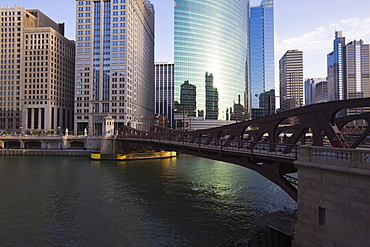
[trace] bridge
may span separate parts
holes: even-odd
[[[294,164],[298,157],[301,145],[322,146],[337,146],[338,140],[340,149],[353,149],[362,145],[369,133],[370,128],[367,124],[370,120],[370,112],[363,111],[370,106],[370,98],[364,98],[351,100],[330,102],[306,106],[257,119],[251,120],[214,128],[187,132],[179,131],[158,126],[152,126],[149,133],[130,128],[126,126],[119,131],[119,135],[117,139],[127,145],[136,143],[176,150],[180,152],[241,165],[258,172],[281,187],[285,191],[295,200],[297,200],[297,179],[289,174],[298,172]],[[341,130],[347,129],[350,125],[357,122],[362,122],[362,132],[351,136],[351,143],[348,136],[342,134]],[[358,114],[346,116],[347,111],[358,112]]]

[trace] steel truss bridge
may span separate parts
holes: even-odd
[[[370,120],[370,113],[363,110],[370,106],[370,98],[363,98],[351,100],[330,102],[306,106],[257,119],[246,121],[214,128],[185,132],[152,125],[149,132],[141,131],[125,126],[119,132],[118,140],[126,145],[135,143],[142,145],[146,145],[175,150],[179,152],[227,162],[243,166],[258,172],[281,187],[285,191],[295,200],[297,200],[297,179],[289,174],[298,172],[293,163],[298,158],[300,145],[311,145],[315,146],[334,145],[335,139],[339,140],[342,148],[357,148],[369,134],[370,128],[368,124]],[[363,122],[361,133],[350,137],[355,139],[350,145],[341,131],[347,129],[355,120]],[[356,115],[347,116],[346,112],[351,109],[360,112]]]

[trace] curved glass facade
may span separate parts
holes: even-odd
[[[248,76],[247,72],[248,54],[249,1],[249,0],[220,1],[206,0],[202,1],[196,0],[176,0],[175,4],[174,47],[175,79],[174,92],[175,109],[182,110],[190,116],[197,116],[212,119],[229,120],[240,97],[244,98],[244,107],[248,108],[249,95],[248,91]],[[192,97],[184,95],[188,92]],[[189,101],[194,101],[194,92],[196,103]]]

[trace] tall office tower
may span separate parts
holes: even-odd
[[[244,107],[249,108],[249,105],[246,106],[249,97],[246,92],[249,76],[246,71],[247,71],[249,60],[248,44],[249,14],[249,0],[221,1],[199,1],[175,0],[174,29],[174,51],[175,73],[174,100],[176,106],[181,107],[180,96],[180,87],[186,81],[196,87],[196,114],[199,118],[215,114],[215,108],[207,108],[205,103],[215,100],[214,94],[207,95],[204,75],[207,72],[213,75],[213,87],[218,89],[218,114],[214,118],[221,120],[226,120],[228,115],[226,111],[233,107],[234,102],[238,100],[238,95],[244,95]],[[212,97],[211,101],[206,100],[207,96]],[[187,115],[195,114],[187,111]],[[220,125],[226,123],[219,120]]]
[[[316,90],[318,83],[325,81],[326,81],[326,78],[307,78],[304,83],[304,99],[305,105],[309,105],[314,103],[317,95]]]
[[[250,9],[250,75],[252,108],[263,107],[259,105],[259,99],[255,96],[275,88],[274,81],[275,72],[274,71],[274,13],[273,0],[262,0],[260,6],[252,7]]]
[[[298,50],[288,50],[284,55],[279,61],[280,88],[280,110],[283,111],[289,110],[303,106],[303,52]]]
[[[370,65],[369,44],[364,44],[362,40],[358,41],[354,40],[345,46],[345,80],[346,84],[344,92],[345,92],[345,99],[354,99],[359,98],[370,97],[370,77],[369,79],[370,71]]]
[[[345,94],[345,99],[352,99],[370,97],[370,61],[369,44],[364,44],[362,40],[357,41],[355,40],[345,45],[345,82],[346,82],[344,90]],[[347,110],[347,115],[353,115],[360,114],[364,112],[370,112],[370,106],[365,108],[352,108]],[[352,124],[362,125],[366,124],[366,120],[355,120]]]
[[[174,76],[174,63],[155,63],[155,108],[154,113],[165,117],[169,121],[167,127],[173,126],[173,98]]]
[[[340,30],[335,33],[334,50],[328,54],[327,59],[328,66],[327,69],[328,73],[327,78],[327,88],[330,101],[335,100],[341,100],[370,97],[370,81],[369,77],[370,71],[370,65],[369,44],[364,44],[362,40],[358,41],[355,40],[345,45],[345,38]],[[364,111],[368,111],[368,108],[358,108],[356,109],[352,109],[344,110],[339,113],[339,116],[342,116],[354,114],[358,114]],[[361,124],[358,121],[357,124]]]
[[[1,34],[0,46],[1,51],[0,70],[0,129],[11,131],[56,131],[60,129],[73,128],[74,66],[75,48],[74,43],[64,37],[64,24],[58,24],[38,10],[26,10],[19,6],[2,8],[0,5],[1,20],[0,18]]]
[[[345,37],[342,37],[342,31],[335,31],[335,39],[333,43],[333,51],[327,55],[327,71],[328,91],[329,101],[340,100],[345,99],[345,77],[344,73],[345,57],[344,49],[345,45]]]
[[[101,134],[102,120],[108,115],[115,119],[115,127],[118,128],[123,125],[128,125],[139,129],[149,116],[153,116],[154,110],[154,7],[149,1],[121,0],[104,0],[82,1],[76,0],[76,36],[77,40],[76,67],[75,114],[75,131],[82,132],[86,128],[89,133]]]

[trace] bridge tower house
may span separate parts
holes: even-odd
[[[103,119],[102,131],[101,150],[100,152],[103,154],[113,154],[114,152],[114,124],[115,120],[110,116],[109,115]]]

